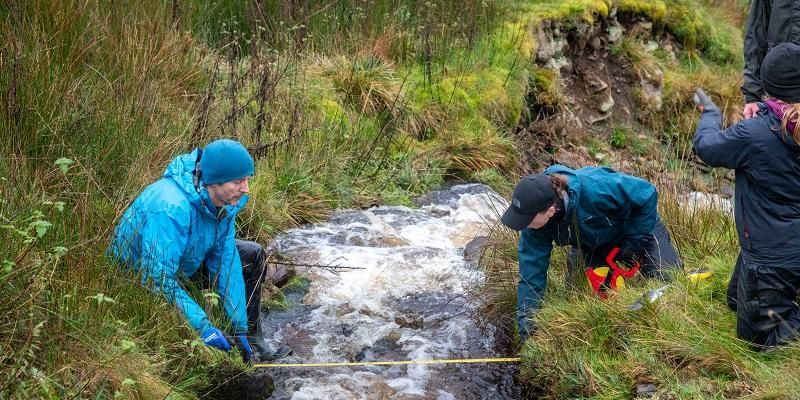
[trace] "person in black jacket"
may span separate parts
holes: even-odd
[[[743,82],[741,89],[745,99],[745,105],[743,111],[745,120],[755,116],[759,109],[758,104],[764,95],[764,89],[760,77],[760,69],[765,55],[774,47],[781,43],[790,42],[800,45],[800,1],[790,0],[753,0],[748,18],[744,40],[744,56],[745,64],[743,72]]]
[[[781,345],[797,337],[800,329],[800,308],[796,303],[800,282],[800,144],[800,128],[797,123],[800,116],[800,46],[792,43],[784,43],[777,46],[766,55],[761,66],[760,78],[768,97],[764,103],[758,103],[759,109],[755,116],[722,130],[721,111],[701,89],[697,90],[694,99],[702,113],[694,138],[694,150],[702,160],[712,166],[735,169],[735,205],[734,214],[740,245],[740,255],[730,285],[736,289],[737,336],[760,347]]]
[[[765,93],[761,82],[760,71],[763,60],[768,51],[779,44],[789,42],[800,44],[800,2],[791,0],[752,0],[744,41],[744,57],[743,82],[740,88],[745,100],[743,115],[745,119],[753,118],[759,110],[758,104],[762,101]],[[736,311],[736,284],[729,286],[727,296],[727,303],[730,309]],[[741,256],[739,256],[736,263],[736,269],[740,268]]]

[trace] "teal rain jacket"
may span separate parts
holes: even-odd
[[[619,245],[624,241],[635,241],[644,242],[652,233],[659,216],[657,210],[657,190],[648,181],[603,167],[586,167],[576,170],[560,165],[553,165],[544,171],[545,175],[560,174],[566,178],[568,200],[562,223],[549,229],[524,229],[521,233],[518,250],[519,262],[519,275],[517,316],[520,332],[529,331],[528,313],[538,309],[546,288],[548,271],[553,244],[572,246],[586,251]]]
[[[141,273],[142,283],[163,295],[181,310],[191,326],[199,333],[212,326],[204,310],[192,299],[181,285],[180,280],[192,276],[204,265],[223,302],[225,311],[231,320],[234,334],[247,333],[246,303],[241,261],[234,241],[236,213],[247,203],[247,196],[243,197],[236,206],[228,205],[218,211],[213,205],[205,188],[195,184],[194,173],[202,151],[197,149],[191,153],[178,156],[168,166],[162,178],[149,186],[138,196],[122,216],[108,252],[122,264]]]

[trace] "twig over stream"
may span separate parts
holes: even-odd
[[[298,263],[285,261],[271,260],[266,262],[271,264],[290,266],[296,267],[315,268],[320,268],[330,272],[338,276],[339,271],[346,270],[363,270],[367,268],[359,267],[343,266],[339,264],[333,264],[344,257],[340,257],[327,264],[318,264]]]

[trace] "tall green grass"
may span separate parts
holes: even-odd
[[[497,51],[492,67],[478,62],[477,52],[519,36],[495,21],[500,7],[492,2],[469,1],[428,4],[413,2],[209,2],[65,3],[37,0],[0,5],[0,90],[0,241],[0,296],[0,368],[6,377],[0,385],[0,398],[200,398],[221,381],[215,370],[238,373],[246,369],[236,358],[203,347],[175,309],[139,286],[138,279],[110,266],[103,253],[117,218],[142,187],[158,178],[171,157],[218,137],[234,137],[245,143],[257,157],[257,175],[251,184],[254,200],[240,218],[240,235],[266,242],[282,228],[323,218],[333,208],[402,201],[437,185],[448,171],[465,177],[481,168],[511,165],[486,158],[481,144],[495,152],[511,148],[501,129],[514,122],[492,98],[473,100],[488,87],[501,96],[507,87],[521,94],[523,79],[507,81],[508,72],[491,70],[514,58],[515,45]],[[450,72],[492,78],[488,85],[455,78],[432,98],[417,95],[450,78]],[[468,123],[452,112],[462,104],[451,100],[456,92],[482,112]],[[226,324],[213,297],[196,295],[218,324]],[[259,26],[248,12],[258,5],[266,6]],[[522,97],[511,102],[519,113]],[[419,140],[427,131],[435,140]]]
[[[202,364],[214,365],[231,361],[186,341],[191,335],[173,308],[141,289],[134,279],[114,272],[102,255],[112,226],[133,192],[156,177],[168,158],[186,146],[185,130],[190,121],[194,101],[202,92],[204,56],[192,38],[171,30],[164,8],[154,1],[124,8],[87,2],[69,5],[44,0],[6,4],[0,23],[4,38],[3,57],[2,81],[3,113],[0,123],[2,146],[0,196],[3,273],[0,277],[2,292],[0,363],[5,375],[0,393],[3,398],[63,398],[126,395],[136,398],[175,397],[203,387],[202,374],[195,375],[198,380],[186,379],[188,371]]]
[[[258,54],[272,49],[310,52],[320,54],[357,54],[361,52],[377,52],[391,61],[401,63],[428,63],[445,58],[451,48],[468,46],[493,30],[496,22],[507,6],[503,1],[426,2],[413,0],[341,0],[337,1],[317,0],[289,0],[267,1],[221,0],[211,2],[190,0],[180,3],[181,22],[212,46],[225,47],[232,54]]]

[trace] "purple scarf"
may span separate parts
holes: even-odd
[[[782,121],[783,121],[786,110],[788,107],[788,105],[782,101],[773,98],[769,98],[765,102],[769,110],[774,114]],[[786,125],[789,134],[793,134],[796,125],[796,121],[788,121]]]

